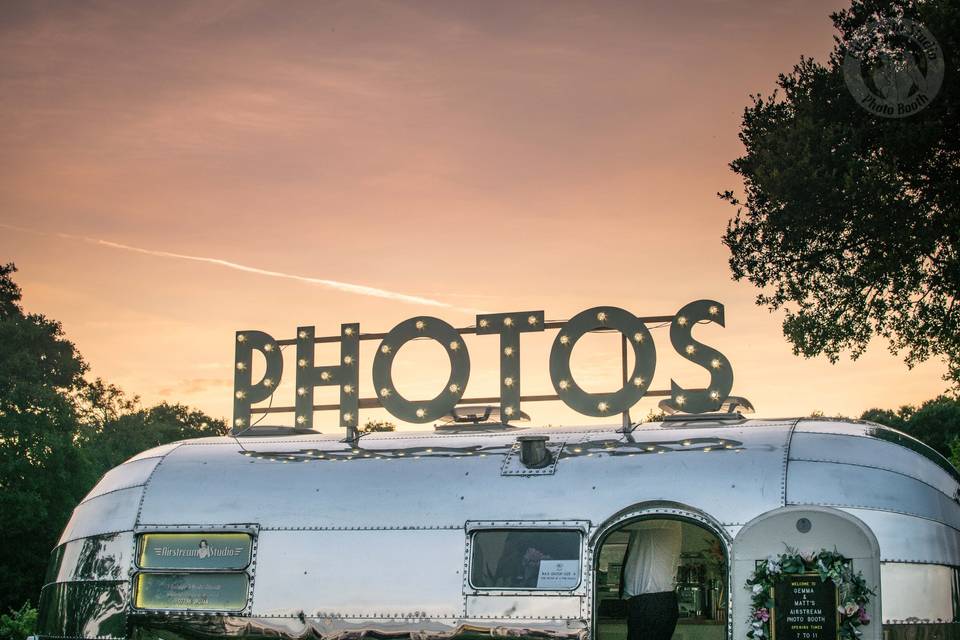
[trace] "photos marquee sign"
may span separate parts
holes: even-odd
[[[359,408],[381,406],[402,421],[427,424],[451,412],[462,400],[470,375],[470,358],[462,334],[499,336],[500,366],[500,413],[504,422],[520,415],[520,364],[521,334],[558,329],[549,356],[549,372],[556,396],[535,398],[560,400],[576,411],[589,416],[605,416],[625,412],[647,394],[656,367],[656,348],[647,323],[668,321],[671,345],[682,357],[706,369],[711,379],[706,389],[686,389],[672,379],[669,392],[652,392],[669,396],[668,404],[679,412],[700,413],[717,410],[732,391],[733,373],[728,359],[716,349],[697,341],[691,334],[695,324],[712,322],[724,326],[724,305],[712,300],[698,300],[685,305],[674,316],[640,317],[619,307],[599,306],[581,312],[565,322],[544,322],[544,311],[523,311],[477,315],[475,327],[457,329],[437,317],[417,316],[401,322],[385,334],[361,334],[359,323],[342,324],[339,336],[317,337],[313,326],[298,327],[296,339],[278,340],[266,333],[254,330],[237,331],[234,390],[234,428],[237,432],[250,426],[251,414],[290,410],[286,408],[253,408],[253,404],[271,398],[283,375],[282,346],[296,345],[294,422],[298,428],[312,429],[314,411],[322,407],[314,406],[314,389],[321,386],[338,386],[340,425],[352,431],[357,425]],[[609,329],[620,332],[634,354],[634,366],[619,390],[605,393],[588,393],[579,386],[571,373],[570,358],[574,346],[585,333]],[[394,358],[404,344],[417,338],[435,339],[445,350],[450,360],[451,372],[439,393],[433,399],[422,401],[409,400],[397,392],[392,373]],[[379,338],[372,375],[376,398],[359,399],[359,341]],[[340,342],[340,355],[337,363],[315,363],[314,346],[322,342]],[[253,351],[259,352],[265,360],[265,372],[258,382],[252,380]]]

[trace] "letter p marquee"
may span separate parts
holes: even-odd
[[[235,434],[250,427],[251,404],[270,398],[281,378],[283,369],[283,358],[276,342],[271,335],[259,331],[250,330],[237,332],[235,347],[234,418],[232,432]],[[252,383],[252,371],[253,349],[258,351],[265,357],[266,367],[263,378],[255,384]]]

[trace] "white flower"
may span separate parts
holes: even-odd
[[[771,557],[767,561],[767,573],[773,574],[780,573],[781,569],[780,564],[775,558]]]
[[[845,604],[844,613],[848,616],[852,616],[858,611],[859,607],[856,603],[850,602]]]
[[[754,629],[754,637],[756,638],[760,638],[764,637],[763,629],[761,628],[758,628]]]
[[[760,584],[754,584],[752,588],[752,595],[756,596],[760,594],[764,590],[762,585]]]

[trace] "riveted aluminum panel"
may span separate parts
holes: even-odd
[[[885,510],[913,515],[960,527],[960,505],[932,487],[912,478],[884,470],[841,464],[797,461],[789,464],[787,483],[787,499],[789,504],[805,504]]]
[[[134,487],[105,494],[82,503],[76,507],[58,543],[91,536],[128,530],[132,530],[135,524],[138,506],[143,492],[143,487]]]
[[[182,441],[162,445],[149,449],[138,454],[129,459],[127,462],[128,463],[148,458],[161,458],[165,456],[170,452],[174,450],[182,444]],[[198,439],[193,441],[196,442],[201,439]]]
[[[533,477],[501,476],[501,463],[515,442],[516,434],[421,435],[391,434],[363,437],[355,449],[331,438],[309,436],[276,440],[244,439],[242,450],[233,439],[182,445],[167,456],[152,477],[142,507],[140,524],[257,522],[263,527],[430,527],[461,526],[468,520],[549,520],[572,518],[601,522],[620,510],[644,501],[671,500],[711,513],[725,524],[742,524],[760,513],[782,505],[787,441],[793,422],[696,429],[643,428],[626,435],[609,428],[592,430],[525,430],[523,434],[541,433],[566,442],[554,475]]]
[[[123,532],[74,540],[60,546],[52,553],[45,583],[72,581],[105,581],[126,579],[132,563],[133,545],[133,532]]]
[[[581,615],[582,598],[578,596],[567,596],[525,595],[503,596],[478,595],[466,597],[467,618],[475,619],[492,618],[505,619],[579,619]]]
[[[451,530],[305,531],[260,531],[251,615],[258,616],[324,616],[385,617],[463,617],[462,580],[465,534],[462,528]]]
[[[929,459],[916,452],[899,445],[886,441],[849,435],[814,433],[794,433],[790,450],[790,460],[833,462],[881,468],[903,474],[925,483],[952,497],[957,493],[958,483],[947,471],[929,461]]]
[[[930,520],[892,512],[860,509],[843,509],[864,522],[874,533],[878,540],[881,552],[881,560],[892,562],[933,563],[960,566],[960,532],[950,526]]]
[[[145,484],[150,475],[162,458],[157,457],[152,458],[146,458],[123,464],[108,471],[85,497],[82,502],[119,489],[134,487]]]

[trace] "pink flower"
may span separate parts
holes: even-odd
[[[869,623],[871,619],[870,615],[867,612],[865,608],[861,606],[858,613],[858,618],[860,623],[865,625]]]
[[[754,617],[758,620],[765,622],[769,621],[769,610],[765,608],[761,608],[755,611]]]

